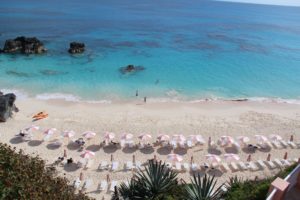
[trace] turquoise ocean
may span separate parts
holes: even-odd
[[[4,46],[5,40],[23,35],[28,37],[35,36],[43,42],[48,51],[45,55],[14,55],[0,54],[0,90],[17,92],[21,95],[43,99],[54,98],[63,98],[69,100],[104,101],[113,101],[134,99],[137,89],[141,98],[146,96],[150,99],[160,101],[178,100],[191,101],[206,99],[254,99],[258,100],[271,99],[294,102],[300,101],[300,7],[274,6],[221,2],[204,0],[74,0],[70,1],[64,0],[1,0],[0,9],[0,49]],[[69,55],[67,51],[71,41],[80,41],[86,43],[86,52],[81,55]],[[145,66],[145,71],[124,75],[120,73],[119,68],[130,64]]]

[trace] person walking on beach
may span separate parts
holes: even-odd
[[[147,99],[147,97],[144,97],[144,103],[146,103]]]
[[[136,97],[138,97],[138,90],[136,90]]]

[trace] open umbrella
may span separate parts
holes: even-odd
[[[250,138],[246,136],[238,136],[237,139],[238,140],[240,144],[244,144],[244,145],[250,142]]]
[[[156,138],[160,141],[169,141],[170,140],[170,136],[165,134],[162,134],[160,135]]]
[[[67,130],[69,131],[64,131],[62,134],[63,137],[70,138],[74,136],[75,134],[76,133],[72,130]]]
[[[153,137],[149,134],[141,134],[139,137],[139,139],[143,141],[149,140]]]
[[[219,163],[221,160],[219,156],[211,154],[209,154],[205,156],[206,160],[211,163]]]
[[[192,140],[191,141],[203,144],[205,143],[204,137],[203,139],[202,135],[189,135],[188,138],[188,140]]]
[[[111,132],[106,132],[104,136],[104,140],[111,140],[115,138],[115,133]]]
[[[167,158],[172,161],[175,162],[181,162],[183,160],[182,156],[181,156],[177,154],[168,154]]]
[[[57,132],[57,129],[55,128],[52,128],[48,129],[45,131],[44,132],[45,135],[53,135],[56,130]]]
[[[124,140],[131,140],[133,138],[133,134],[129,133],[124,133],[121,135],[121,139]]]
[[[86,139],[90,139],[96,136],[96,133],[91,131],[87,131],[82,134]]]
[[[33,125],[30,126],[24,129],[26,131],[34,131],[39,130],[39,126]]]
[[[221,136],[220,139],[220,145],[222,146],[226,146],[231,145],[235,142],[233,137],[229,136]]]
[[[255,135],[256,140],[260,143],[267,143],[268,142],[268,138],[266,136],[260,135]]]
[[[224,159],[228,162],[231,162],[240,160],[240,158],[237,154],[227,153],[229,154],[225,154],[223,155]]]
[[[87,150],[82,154],[81,153],[81,157],[84,158],[89,159],[95,156],[95,153],[91,151]]]
[[[172,140],[174,140],[178,142],[181,142],[186,140],[186,138],[181,134],[177,135],[173,135],[172,137]]]
[[[272,134],[268,137],[273,141],[278,141],[282,140],[282,137],[278,135],[274,134]]]

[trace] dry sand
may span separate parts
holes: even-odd
[[[176,134],[183,134],[187,136],[191,134],[202,134],[206,140],[210,135],[215,140],[222,135],[238,136],[243,135],[250,136],[254,143],[254,134],[279,134],[287,141],[292,133],[296,142],[300,142],[300,105],[280,103],[245,102],[220,101],[192,103],[150,103],[145,104],[136,102],[105,104],[94,104],[67,102],[55,100],[43,101],[31,99],[17,101],[20,112],[7,122],[0,125],[1,142],[5,142],[22,149],[27,153],[36,153],[51,163],[63,154],[63,150],[67,149],[68,157],[72,157],[76,161],[80,159],[80,152],[65,145],[57,149],[49,148],[49,142],[40,142],[43,138],[42,130],[54,127],[58,129],[57,133],[52,138],[58,137],[63,130],[73,130],[78,134],[74,137],[80,137],[83,132],[89,130],[96,132],[97,136],[87,143],[87,149],[95,151],[94,165],[89,170],[77,169],[66,167],[57,167],[60,175],[65,176],[72,182],[78,177],[80,172],[84,172],[84,179],[92,179],[94,184],[87,192],[90,196],[100,199],[110,199],[110,193],[97,190],[99,182],[105,179],[107,174],[110,174],[111,180],[123,181],[132,177],[132,172],[123,170],[123,163],[132,160],[132,155],[136,155],[136,159],[143,162],[151,158],[156,154],[159,159],[165,160],[169,152],[156,148],[152,151],[142,151],[138,150],[132,151],[121,149],[104,149],[99,147],[99,143],[103,140],[103,136],[106,131],[116,132],[118,140],[121,132],[129,132],[137,136],[141,133],[150,133],[153,137],[153,143],[157,134],[164,133],[171,135]],[[245,178],[264,177],[274,174],[277,170],[269,170],[238,172],[217,173],[219,183],[226,181],[229,177],[237,175]],[[192,154],[196,163],[201,164],[205,161],[204,155],[208,154],[207,145],[192,148],[186,151],[177,150],[173,152],[182,154],[185,162],[189,162]],[[33,140],[29,142],[21,142],[13,137],[18,131],[34,123],[43,129],[34,134]],[[115,159],[121,163],[118,172],[100,171],[96,170],[101,160],[109,161],[112,153]],[[299,157],[299,150],[290,148],[278,150],[273,148],[270,152],[272,156],[282,158],[285,152],[289,152],[289,157]],[[49,115],[48,119],[32,122],[31,116],[40,111],[47,111]],[[258,151],[252,155],[252,160],[266,159],[268,152]],[[178,176],[188,181],[190,177],[190,173],[182,173]],[[239,154],[242,161],[246,161],[248,154],[242,151]],[[226,153],[224,149],[220,149],[222,154]]]

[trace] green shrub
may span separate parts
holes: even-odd
[[[18,153],[15,148],[12,148],[6,144],[0,143],[0,199],[10,200],[11,199],[16,199],[20,200],[25,199],[44,200],[48,199],[55,200],[63,199],[61,200],[88,200],[92,199],[82,194],[75,194],[75,189],[69,185],[67,179],[65,178],[56,177],[56,173],[55,169],[50,167],[46,167],[45,162],[37,156],[33,157],[24,154],[21,150]]]

